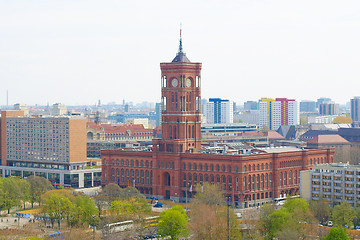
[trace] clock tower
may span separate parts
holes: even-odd
[[[202,63],[191,63],[183,51],[181,33],[180,34],[180,41],[178,53],[171,63],[161,63],[161,80],[162,96],[161,100],[162,112],[162,139],[155,140],[154,150],[164,152],[200,152],[201,148],[201,71]]]

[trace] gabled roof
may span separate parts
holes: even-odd
[[[349,142],[339,135],[338,134],[334,134],[332,135],[319,135],[311,140],[306,143],[321,145],[322,144],[349,144]]]

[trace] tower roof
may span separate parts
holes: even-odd
[[[183,51],[182,44],[181,29],[180,30],[180,37],[179,48],[178,52],[176,56],[172,61],[173,62],[190,62],[190,61],[186,56],[186,55]]]

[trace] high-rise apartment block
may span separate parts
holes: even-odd
[[[360,122],[360,97],[353,97],[355,98],[351,99],[351,117],[354,123],[355,122]]]
[[[203,112],[206,117],[206,122],[209,124],[218,124],[216,123],[226,124],[233,123],[233,106],[234,106],[233,102],[229,100],[225,100],[218,98],[210,98],[208,103],[206,103],[203,107]]]
[[[331,98],[328,98],[322,97],[318,99],[317,98],[316,107],[317,108],[319,108],[319,105],[323,103],[331,102]]]
[[[0,172],[3,177],[11,176],[26,177],[33,175],[42,176],[52,180],[53,184],[64,185],[68,185],[74,187],[94,186],[94,177],[97,178],[97,183],[100,184],[101,171],[98,168],[95,172],[90,169],[84,169],[87,163],[86,150],[86,119],[77,117],[31,116],[24,116],[24,111],[1,111],[0,143],[1,147],[1,161]]]
[[[277,130],[280,126],[287,125],[299,125],[299,108],[298,103],[294,99],[280,98],[273,99],[269,98],[262,98],[259,102],[259,107],[260,115],[259,113],[260,125],[261,129],[273,130]]]
[[[337,104],[333,102],[324,102],[319,105],[319,111],[320,115],[338,115],[339,113],[339,104]]]

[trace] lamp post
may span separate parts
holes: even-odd
[[[59,232],[61,229],[61,214],[62,216],[61,211],[61,200],[64,198],[60,198],[59,201],[59,214],[58,218]]]
[[[230,240],[230,215],[229,217],[230,206],[231,196],[228,196],[227,199],[227,239]]]
[[[96,226],[95,225],[96,215],[91,216],[93,217],[93,226],[92,224],[93,230],[93,240],[95,240],[95,230]]]

